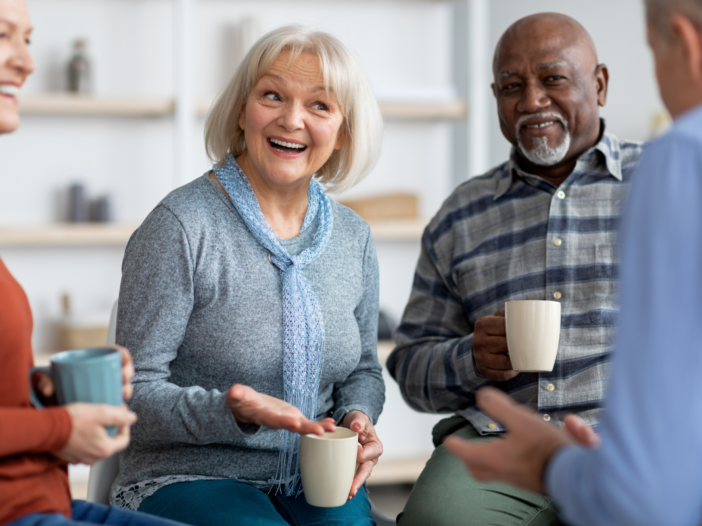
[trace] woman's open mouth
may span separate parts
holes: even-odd
[[[7,97],[15,98],[19,95],[20,89],[18,86],[11,84],[0,84],[0,95]]]
[[[270,138],[269,137],[268,141],[272,148],[278,151],[285,153],[301,153],[306,150],[307,146],[303,144],[284,141],[278,139]]]

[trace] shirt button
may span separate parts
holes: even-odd
[[[556,247],[560,247],[562,244],[562,240],[560,238],[556,238],[554,241],[554,244]]]
[[[488,428],[493,430],[497,428],[497,425],[494,423],[490,423],[489,425],[488,423]]]
[[[562,298],[562,295],[560,291],[556,291],[555,293],[554,291],[553,297],[554,299],[559,300]]]
[[[559,190],[556,195],[559,199],[563,200],[566,196],[565,192],[561,190]]]
[[[555,390],[555,388],[554,384],[548,384],[546,387],[547,390],[550,391],[550,392]]]
[[[543,420],[548,422],[548,421],[552,420],[551,419],[550,415],[546,414],[543,415]]]

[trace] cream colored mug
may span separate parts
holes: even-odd
[[[344,505],[347,501],[357,466],[357,455],[359,444],[357,432],[339,426],[334,432],[327,432],[322,436],[311,434],[301,436],[300,447],[300,469],[305,498],[308,504],[319,507],[336,507]]]
[[[561,320],[561,306],[559,302],[540,300],[521,300],[507,302],[505,306],[505,313],[506,333],[508,350],[513,370],[520,372],[550,372],[554,367],[559,344]]]

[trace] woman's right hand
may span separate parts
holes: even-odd
[[[314,422],[305,417],[298,408],[282,400],[256,391],[252,388],[241,384],[235,384],[226,394],[226,400],[233,413],[236,420],[239,424],[251,423],[274,429],[283,429],[300,434],[315,434],[321,436],[325,432],[335,431],[336,427],[333,418],[326,418],[318,422]]]
[[[63,406],[70,416],[72,425],[71,434],[65,447],[54,455],[70,463],[84,463],[89,465],[123,450],[128,446],[130,439],[130,426],[136,422],[136,414],[132,412],[125,406],[119,407],[101,404],[73,403]],[[118,426],[118,433],[115,437],[108,436],[106,426]]]

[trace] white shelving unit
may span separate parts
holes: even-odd
[[[0,228],[0,247],[85,247],[108,246],[125,246],[137,225],[87,224],[55,224],[46,226],[26,227]],[[396,221],[375,221],[369,223],[375,240],[419,240],[426,225],[422,220],[398,220]]]
[[[162,98],[128,98],[81,96],[59,93],[48,93],[43,95],[23,97],[20,102],[20,110],[23,115],[46,116],[138,117],[146,118],[173,117],[176,113],[176,103],[174,99]],[[458,120],[465,119],[467,115],[467,104],[461,100],[443,102],[403,102],[381,101],[379,103],[383,116],[387,119],[428,120]],[[212,101],[199,101],[195,106],[197,116],[202,117],[207,116]]]
[[[173,85],[158,88],[165,96],[101,96],[79,97],[53,92],[29,94],[20,99],[20,112],[35,127],[37,122],[60,133],[63,123],[78,118],[81,125],[109,141],[113,138],[104,128],[115,129],[115,143],[137,150],[134,163],[150,160],[149,155],[172,156],[162,169],[172,189],[192,179],[199,132],[212,100],[198,97],[212,92],[196,89],[199,76],[197,48],[204,34],[198,34],[198,9],[216,4],[213,0],[171,0],[169,17],[161,17],[172,30],[172,45],[166,46],[165,55],[152,54],[165,63],[172,55],[172,73]],[[379,102],[388,135],[395,134],[395,150],[418,130],[429,130],[462,129],[466,132],[439,132],[433,143],[421,146],[435,150],[420,151],[416,143],[409,143],[408,157],[438,155],[442,164],[432,173],[433,163],[421,172],[432,178],[432,186],[437,187],[446,171],[460,179],[481,155],[480,131],[487,132],[480,120],[485,113],[480,88],[485,79],[471,50],[480,50],[479,44],[488,30],[486,0],[460,0],[450,3],[456,10],[453,69],[465,77],[464,82],[454,79],[458,96],[433,103],[431,98],[396,97],[394,90]],[[78,257],[86,259],[80,263],[93,268],[115,266],[108,257],[116,257],[136,227],[133,215],[127,224],[105,225],[77,225],[59,224],[19,227],[0,227],[0,250],[21,262],[15,268],[22,269],[24,262],[31,262],[25,267],[39,268],[37,262],[48,254],[53,268],[69,269]],[[439,417],[414,413],[401,399],[396,386],[385,370],[388,393],[386,408],[378,428],[383,434],[386,452],[374,471],[369,484],[412,483],[422,470],[428,457],[426,449],[420,455],[416,446],[429,442],[431,424]],[[379,258],[386,257],[389,280],[412,282],[402,273],[416,261],[415,249],[426,225],[426,220],[372,222],[371,228],[378,245]],[[47,274],[45,281],[33,289],[44,305],[44,316],[48,318],[50,299],[59,293],[50,287],[54,274]],[[162,136],[172,133],[172,141],[163,140],[152,155],[152,145],[137,143],[154,130]],[[388,343],[380,343],[379,356],[383,365],[391,348]],[[113,157],[129,157],[131,151],[100,153],[113,162]],[[199,53],[210,53],[223,42],[211,40]],[[153,184],[146,191],[165,189],[141,175],[140,184]],[[121,176],[128,177],[131,164],[120,163]],[[404,69],[423,68],[420,62],[406,61]],[[451,142],[452,159],[444,163],[445,147]],[[443,23],[434,27],[435,36],[451,26]],[[94,143],[70,145],[74,148],[96,149]],[[136,136],[132,143],[123,138],[124,129]],[[162,164],[148,164],[157,178]],[[392,9],[401,9],[405,2],[394,2]],[[340,5],[317,0],[320,6]],[[472,15],[470,26],[460,26]],[[452,81],[445,76],[439,82],[447,84]],[[424,0],[428,3],[442,3],[442,0]],[[224,8],[230,3],[222,2],[216,6]],[[414,75],[418,85],[425,80]],[[120,9],[116,1],[109,9]],[[465,38],[465,32],[470,32],[470,43]],[[212,74],[207,82],[218,81]],[[148,9],[148,1],[138,5]],[[405,5],[422,3],[408,0]]]

